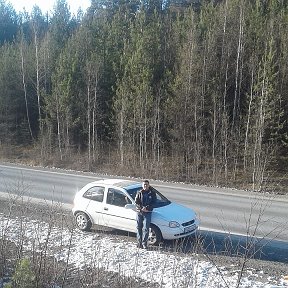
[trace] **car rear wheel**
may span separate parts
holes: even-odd
[[[149,229],[149,233],[148,240],[149,245],[158,245],[162,240],[162,235],[160,229],[156,226],[152,224],[151,224]]]
[[[77,212],[75,216],[76,222],[77,227],[81,230],[84,231],[90,231],[92,224],[90,219],[88,215],[82,212]]]

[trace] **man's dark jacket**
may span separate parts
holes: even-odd
[[[154,190],[155,189],[150,186],[148,191],[146,191],[143,189],[139,190],[136,195],[135,199],[136,207],[137,212],[141,212],[141,209],[145,207],[147,210],[151,212],[153,209],[157,198]],[[147,193],[147,197],[144,198],[142,194]],[[143,203],[143,202],[146,198],[146,203]]]

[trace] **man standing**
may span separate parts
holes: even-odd
[[[151,221],[151,217],[154,203],[155,203],[156,199],[156,194],[154,190],[150,187],[149,182],[148,180],[144,180],[142,184],[142,188],[144,188],[137,192],[135,199],[136,206],[137,212],[137,247],[147,249],[147,244],[149,233],[149,229]]]

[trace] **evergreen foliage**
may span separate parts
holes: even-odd
[[[5,284],[4,288],[10,288],[14,287],[21,288],[34,288],[36,283],[35,280],[36,279],[35,274],[32,269],[31,266],[29,259],[25,258],[21,259],[20,259],[15,269],[12,279],[12,283]]]
[[[76,151],[87,152],[89,169],[101,159],[100,155],[113,155],[113,163],[118,163],[122,166],[139,167],[157,177],[161,174],[179,180],[220,184],[236,183],[240,179],[255,189],[261,190],[268,170],[279,166],[284,172],[288,165],[279,161],[287,151],[288,83],[288,48],[288,9],[286,1],[235,0],[227,1],[202,1],[200,7],[198,1],[92,1],[90,8],[76,19],[72,18],[65,0],[57,0],[52,16],[44,17],[36,6],[30,15],[19,15],[4,0],[0,1],[0,144],[41,144],[41,155],[56,154],[63,160]]]

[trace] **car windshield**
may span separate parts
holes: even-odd
[[[154,204],[154,208],[162,207],[170,204],[171,202],[163,195],[157,190],[153,187],[150,187],[155,191],[156,195],[157,199],[156,198],[156,203]],[[126,188],[126,190],[133,200],[135,199],[137,192],[143,187],[139,186],[141,187],[136,187]]]

